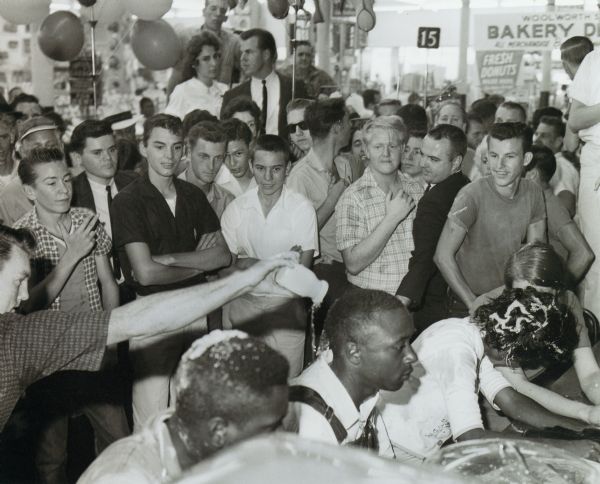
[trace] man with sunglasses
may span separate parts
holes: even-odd
[[[287,116],[287,128],[293,164],[301,159],[308,153],[312,146],[312,140],[305,118],[305,109],[313,102],[310,100],[297,98],[288,103],[286,108]]]

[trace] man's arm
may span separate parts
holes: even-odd
[[[568,270],[572,277],[572,281],[575,285],[579,283],[594,260],[595,256],[591,248],[577,226],[574,222],[570,222],[559,230],[557,235],[563,246],[567,249],[568,253],[566,264]]]
[[[407,194],[401,191],[394,197],[391,191],[386,195],[386,214],[375,230],[359,243],[342,251],[342,256],[346,267],[349,272],[354,275],[359,273],[377,259],[385,247],[396,228],[408,215],[413,209],[415,205],[414,200]]]
[[[567,126],[565,136],[563,140],[563,149],[567,151],[572,153],[576,151],[580,144],[580,140],[576,133]]]
[[[213,311],[233,299],[248,291],[263,280],[272,271],[283,266],[292,267],[298,260],[298,252],[288,252],[272,259],[261,261],[255,264],[249,269],[212,282],[177,290],[151,295],[137,300],[113,310],[110,315],[107,340],[108,345],[136,337],[141,337],[170,332],[181,328]]]
[[[576,213],[576,198],[575,194],[568,190],[563,190],[556,195],[560,200],[567,210],[572,219]]]
[[[546,219],[542,219],[538,221],[530,224],[527,229],[527,243],[538,242],[546,242]]]
[[[105,311],[109,311],[119,306],[119,290],[114,278],[112,268],[107,255],[97,255],[95,259],[98,277],[101,286],[102,302],[102,306]]]
[[[318,229],[321,230],[328,221],[335,211],[335,207],[347,184],[344,180],[339,180],[331,187],[326,198],[320,206],[316,210]]]
[[[181,253],[161,255],[152,257],[154,261],[171,267],[188,268],[195,269],[202,272],[206,272],[218,269],[229,265],[231,261],[231,255],[221,232],[221,230],[210,234],[204,234],[196,251]]]
[[[476,296],[468,285],[456,261],[456,255],[466,236],[467,232],[463,227],[448,219],[445,224],[436,249],[434,257],[434,261],[449,286],[460,299],[469,307],[475,302]]]
[[[576,133],[583,129],[589,128],[600,122],[600,103],[589,106],[587,106],[581,102],[573,98],[569,113],[568,128]]]

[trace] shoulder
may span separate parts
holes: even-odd
[[[118,171],[115,175],[115,183],[122,186],[124,188],[128,185],[135,180],[139,178],[139,175],[133,171],[126,170],[124,171]]]
[[[314,208],[312,204],[309,199],[305,196],[291,189],[286,189],[285,194],[286,199],[286,203],[291,204],[297,210],[307,211],[314,212]]]
[[[250,92],[250,85],[252,81],[248,80],[244,82],[233,88],[228,90],[224,93],[224,97],[227,98],[235,97],[241,95],[248,95]]]
[[[31,210],[21,217],[13,224],[13,228],[17,229],[24,228],[30,228],[33,224],[34,215],[35,209]]]

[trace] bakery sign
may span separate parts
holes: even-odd
[[[506,50],[545,51],[559,48],[562,42],[571,36],[588,36],[595,44],[600,43],[600,12],[595,11],[567,10],[566,11],[514,13],[506,14],[474,14],[474,47],[478,50]]]

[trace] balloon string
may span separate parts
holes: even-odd
[[[118,41],[114,48],[108,53],[108,58],[110,58],[117,50],[123,42],[126,37],[130,34],[133,29],[135,22],[132,22],[128,29],[121,37]],[[96,76],[100,76],[104,70],[104,67],[105,63],[102,64],[99,71]]]

